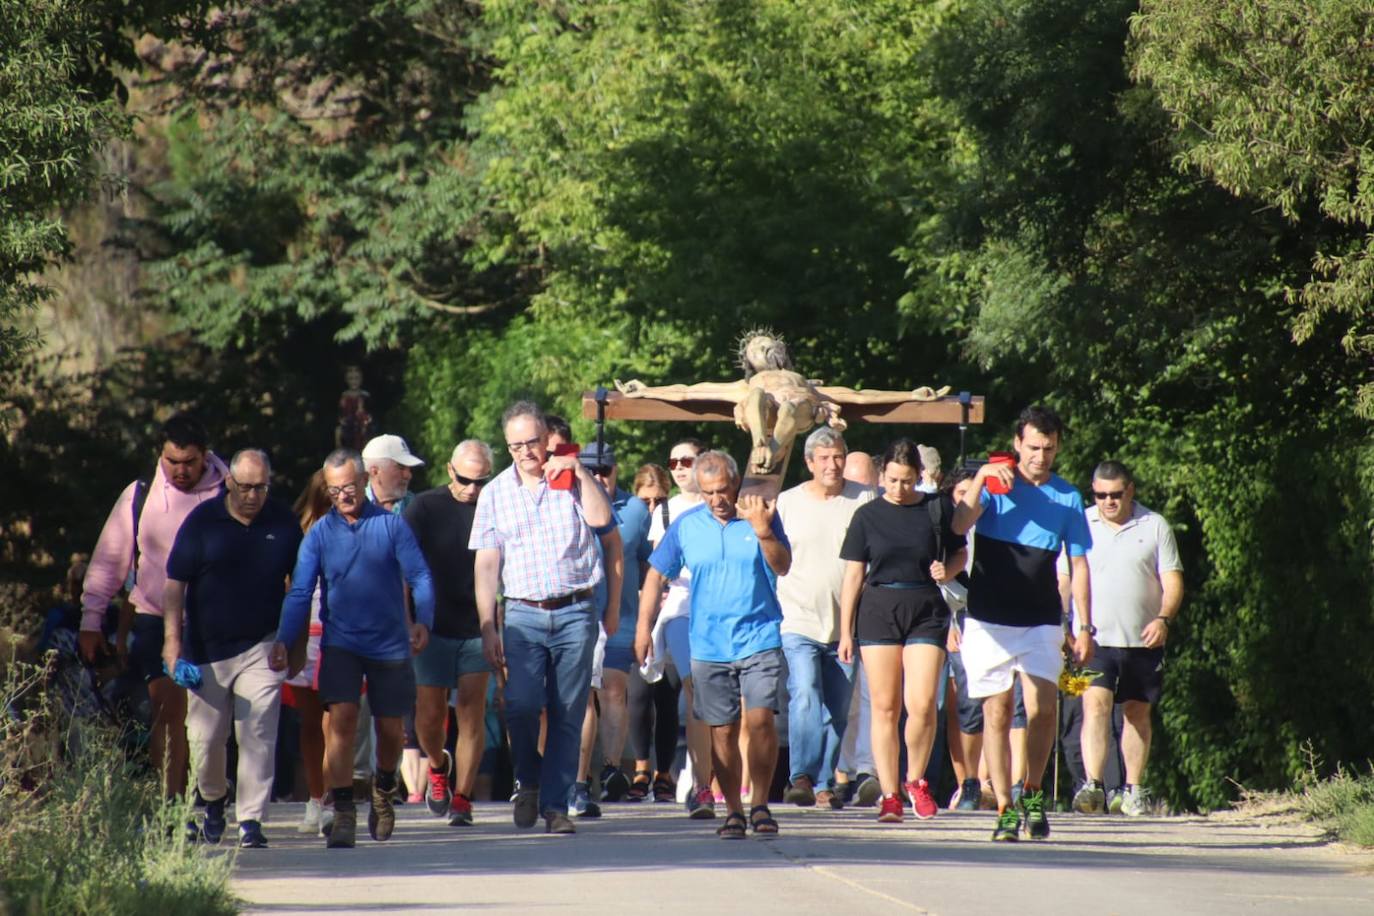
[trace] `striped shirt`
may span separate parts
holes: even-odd
[[[471,550],[496,549],[501,553],[502,594],[508,599],[548,600],[596,586],[605,576],[596,543],[598,537],[583,517],[577,483],[572,490],[554,490],[542,479],[534,489],[524,486],[514,465],[495,477],[480,493],[469,543]]]

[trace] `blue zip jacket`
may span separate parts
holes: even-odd
[[[311,601],[317,581],[322,580],[321,620],[324,626],[323,646],[337,647],[376,661],[411,659],[410,637],[402,586],[403,579],[410,585],[416,621],[433,629],[434,597],[431,575],[415,537],[404,519],[367,502],[357,523],[350,524],[334,508],[306,533],[299,551],[289,591],[283,603],[278,639],[289,647],[309,622]]]

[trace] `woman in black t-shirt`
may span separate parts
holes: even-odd
[[[941,684],[950,612],[938,587],[962,568],[966,540],[951,530],[954,507],[947,496],[916,491],[922,468],[916,443],[902,438],[888,447],[881,464],[882,497],[856,510],[839,554],[846,563],[841,599],[840,661],[852,662],[856,637],[868,679],[871,710],[871,745],[882,793],[878,821],[901,822],[904,808],[899,793],[897,727],[903,701],[908,715],[905,738],[908,754],[905,790],[918,819],[932,818],[938,809],[923,775],[930,756],[936,729],[936,697]]]

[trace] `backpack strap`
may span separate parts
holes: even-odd
[[[132,561],[128,583],[131,589],[136,580],[140,551],[138,538],[139,534],[141,516],[147,499],[149,487],[147,483],[140,479],[134,482],[134,491],[132,505],[132,519],[133,541]]]
[[[940,493],[926,494],[925,501],[934,535],[936,549],[935,554],[937,560],[943,564],[945,557],[945,552],[943,542],[943,501]]]

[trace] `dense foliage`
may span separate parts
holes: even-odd
[[[887,388],[946,383],[988,394],[989,423],[969,444],[1005,444],[1014,412],[1033,399],[1057,405],[1072,425],[1061,471],[1082,486],[1100,458],[1122,458],[1137,470],[1142,500],[1177,524],[1190,593],[1173,642],[1150,782],[1176,804],[1211,808],[1233,796],[1232,779],[1257,787],[1287,784],[1302,768],[1306,739],[1330,765],[1364,759],[1374,721],[1369,524],[1374,475],[1360,392],[1367,376],[1369,17],[1345,2],[1136,3],[1120,0],[612,2],[300,0],[287,4],[223,3],[142,65],[166,90],[146,123],[149,145],[166,144],[164,180],[149,190],[150,218],[121,229],[150,265],[144,301],[178,318],[200,347],[175,354],[207,369],[203,387],[162,388],[129,374],[150,414],[164,403],[201,405],[228,440],[272,439],[290,484],[326,446],[343,342],[368,349],[369,387],[402,391],[384,421],[436,459],[465,434],[497,441],[499,408],[523,394],[575,415],[579,392],[618,377],[674,381],[733,377],[736,335],[760,323],[783,332],[803,372],[831,383]],[[658,454],[683,425],[623,424],[612,429],[626,465]],[[33,506],[38,547],[79,544],[106,505],[70,506],[61,536],[40,524],[55,508]],[[63,417],[97,409],[102,399],[45,413],[61,439]],[[952,460],[957,441],[949,429],[919,430]],[[855,429],[856,444],[875,449],[894,429]],[[42,445],[16,459],[32,480]],[[738,434],[719,425],[703,431],[734,447]],[[1274,81],[1254,93],[1254,66]],[[253,422],[270,395],[271,419]]]

